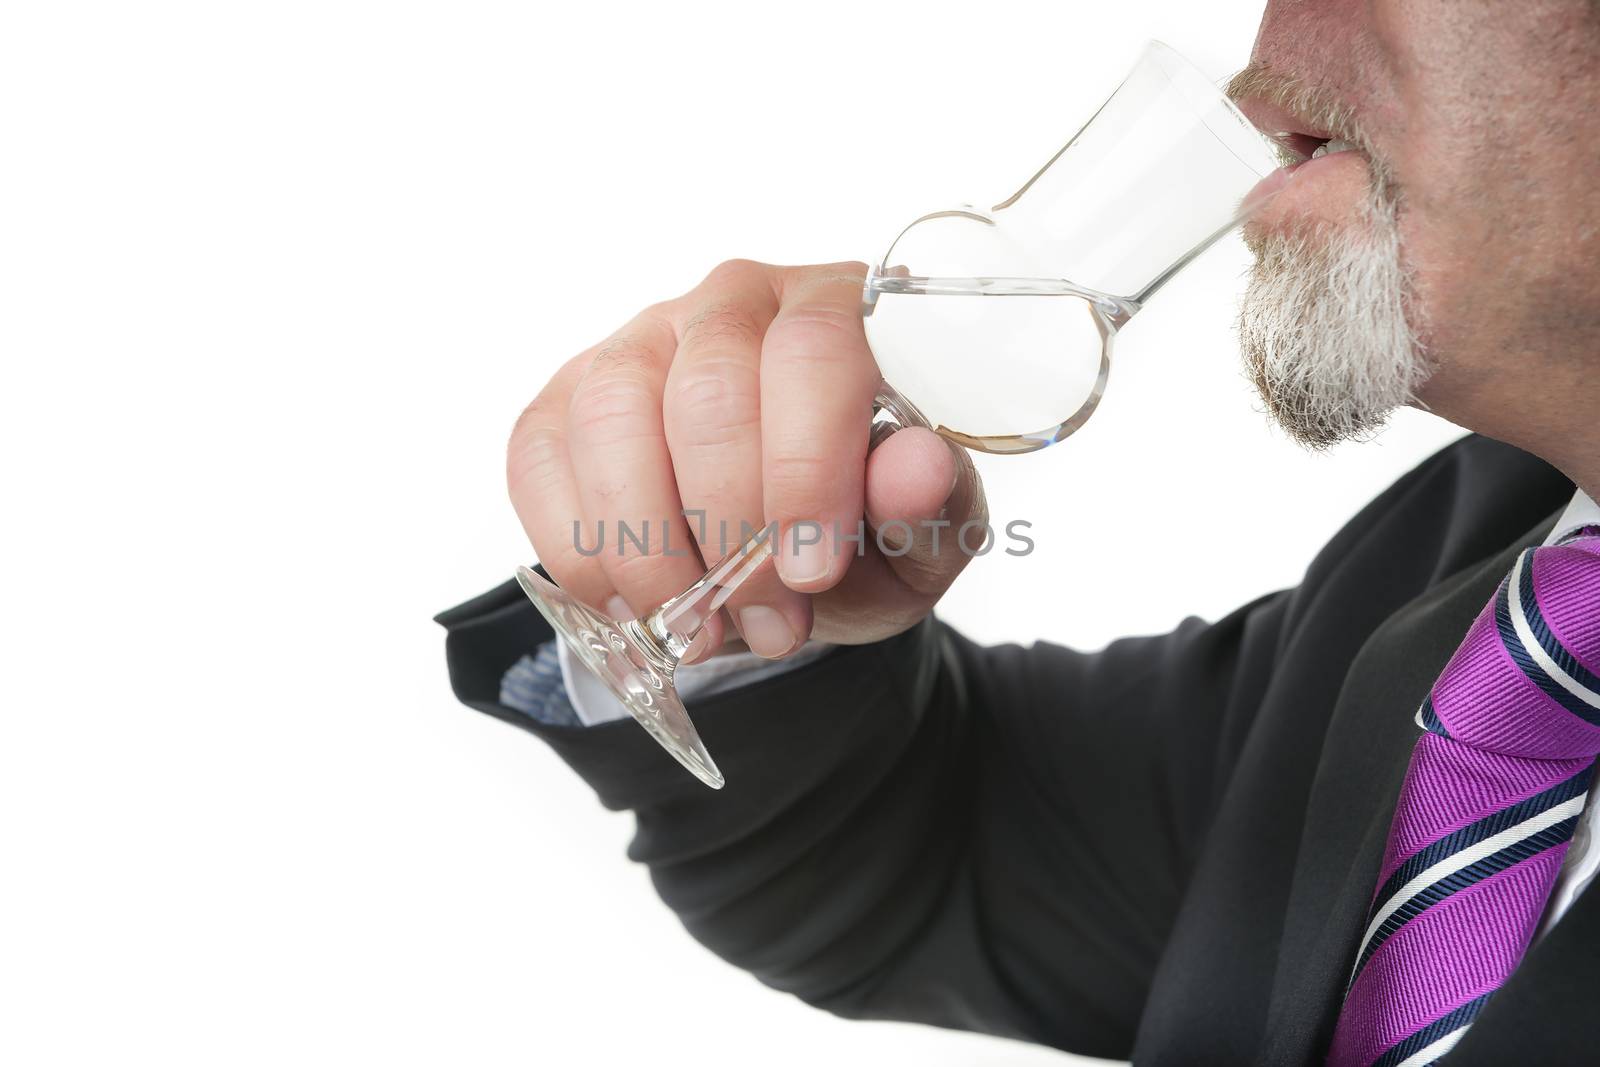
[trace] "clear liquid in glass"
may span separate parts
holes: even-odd
[[[1033,451],[1068,435],[1089,417],[1105,388],[1114,336],[1137,308],[1132,302],[1057,281],[1018,279],[934,279],[874,273],[868,282],[863,310],[866,337],[885,380],[911,402],[937,431],[973,449],[1006,453]]]

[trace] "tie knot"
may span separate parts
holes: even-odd
[[[1600,754],[1600,529],[1588,528],[1560,543],[1524,550],[1439,677],[1418,714],[1419,723],[1432,732],[1476,748],[1506,755],[1545,759],[1590,758]]]

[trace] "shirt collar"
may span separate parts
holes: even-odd
[[[1577,490],[1567,507],[1557,521],[1545,543],[1552,544],[1586,526],[1600,526],[1600,506],[1582,490]]]

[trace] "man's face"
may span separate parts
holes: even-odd
[[[1348,136],[1359,150],[1326,155],[1301,166],[1245,233],[1261,260],[1243,316],[1246,354],[1275,413],[1301,440],[1320,445],[1371,430],[1389,407],[1415,400],[1487,432],[1517,439],[1516,424],[1534,413],[1496,409],[1530,403],[1528,390],[1506,389],[1514,374],[1575,383],[1582,375],[1573,354],[1600,346],[1600,13],[1590,0],[1270,0],[1248,70],[1234,85],[1243,109],[1262,130],[1288,133],[1293,146],[1307,153],[1328,137]]]

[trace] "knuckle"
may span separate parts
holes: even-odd
[[[730,301],[714,301],[695,313],[683,327],[682,346],[688,348],[735,346],[747,346],[759,341],[762,331],[751,309]]]
[[[741,287],[759,278],[763,279],[768,275],[770,268],[766,265],[752,260],[741,258],[734,258],[720,262],[709,271],[702,283],[704,289],[715,289],[729,287]]]
[[[578,390],[574,395],[569,409],[572,433],[584,439],[612,440],[618,441],[659,435],[656,401],[650,389],[643,383],[621,379],[613,379]]]
[[[575,388],[568,404],[567,414],[572,432],[586,437],[603,436],[620,439],[657,435],[661,400],[649,356],[637,350],[642,346],[630,343],[604,345],[589,370]]]
[[[679,443],[691,447],[727,444],[745,440],[760,423],[760,401],[759,378],[753,368],[735,359],[713,358],[698,363],[678,381],[672,382],[664,402],[667,424],[672,435]]]
[[[598,606],[611,584],[598,559],[579,554],[572,544],[575,536],[569,525],[563,532],[549,531],[534,537],[533,542],[537,557],[557,584],[585,602]],[[581,535],[586,539],[593,536],[592,531],[586,531]]]
[[[575,530],[570,522],[564,525],[542,525],[531,532],[530,537],[539,560],[560,585],[570,585],[573,581],[592,578],[596,562],[580,554],[574,546],[581,540],[587,545],[593,537],[593,531],[582,526]]]
[[[764,477],[766,495],[777,518],[783,520],[820,518],[828,508],[839,476],[836,465],[818,456],[801,454],[781,455],[768,457],[765,464]]]
[[[536,487],[552,483],[559,473],[559,465],[565,454],[566,442],[564,429],[530,405],[518,420],[507,446],[506,465],[508,484],[514,493],[526,487]]]
[[[520,448],[539,440],[547,440],[552,436],[559,436],[560,411],[548,392],[542,392],[523,408],[513,425],[509,439],[512,449]]]
[[[677,560],[653,550],[641,553],[630,549],[627,553],[612,558],[609,567],[610,575],[618,586],[629,590],[644,591],[654,599],[658,599],[656,592],[666,590],[675,591],[678,584],[673,573]],[[663,591],[662,596],[671,594]]]
[[[779,347],[790,345],[806,348],[808,358],[844,363],[853,362],[865,336],[859,313],[825,305],[809,305],[790,309],[769,330],[769,343]]]
[[[608,339],[597,346],[587,371],[580,380],[580,387],[590,379],[613,375],[646,375],[656,363],[655,352],[643,340],[632,336],[621,336]]]
[[[852,260],[823,264],[816,264],[797,268],[792,276],[793,281],[801,283],[807,288],[842,286],[862,286],[869,268],[865,262]]]
[[[514,442],[528,435],[559,430],[565,420],[566,398],[566,385],[570,379],[570,372],[591,362],[594,355],[587,351],[566,362],[519,414],[512,428],[511,438]]]
[[[738,519],[733,517],[743,499],[742,493],[746,486],[730,472],[706,472],[692,488],[693,495],[684,499],[685,518],[696,541],[702,544],[717,541],[719,535],[719,523],[726,523],[733,531],[738,529]]]
[[[565,383],[571,371],[592,358],[587,352],[568,361],[546,386],[521,411],[514,423],[507,442],[507,475],[513,488],[529,478],[544,482],[559,471],[559,465],[566,453],[568,395]]]
[[[842,331],[854,334],[862,334],[860,310],[853,306],[848,308],[829,303],[807,303],[787,308],[782,318],[781,323],[788,328]]]

